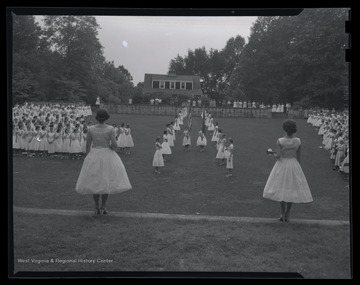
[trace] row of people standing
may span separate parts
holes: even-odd
[[[313,111],[308,115],[307,122],[318,129],[318,135],[322,137],[322,145],[318,147],[324,149],[329,152],[330,159],[333,164],[333,170],[338,171],[345,174],[349,174],[349,157],[350,153],[349,144],[348,116],[347,112],[343,112],[339,113],[324,110],[322,111]]]
[[[226,165],[228,172],[226,176],[228,177],[232,177],[233,164],[234,146],[234,142],[232,138],[227,139],[226,134],[222,132],[222,130],[219,126],[218,122],[214,123],[213,117],[212,117],[211,113],[207,113],[205,110],[205,125],[208,131],[211,136],[211,142],[215,143],[216,150],[217,150],[215,159],[219,161],[219,166]]]
[[[172,149],[175,145],[177,131],[178,133],[181,129],[181,127],[184,123],[184,118],[187,117],[187,108],[185,107],[178,112],[177,116],[175,116],[174,120],[166,125],[166,129],[163,131],[162,138],[159,135],[156,139],[155,144],[155,153],[153,159],[152,165],[155,169],[155,173],[160,174],[159,167],[164,167],[166,162],[169,158],[172,153]]]
[[[85,154],[86,143],[87,127],[80,130],[80,125],[76,125],[72,132],[69,126],[64,128],[60,123],[55,129],[55,124],[50,124],[48,129],[44,126],[40,127],[38,124],[33,131],[31,128],[23,131],[21,127],[18,131],[14,131],[15,135],[13,138],[13,149],[17,150],[17,149],[21,150],[26,154],[30,153],[37,154],[41,156],[52,156],[56,154],[63,154],[61,155],[71,154],[72,158],[76,158],[80,159],[80,155]],[[65,156],[61,158],[69,158],[69,156]]]
[[[12,141],[14,150],[20,150],[24,154],[32,156],[36,155],[53,157],[55,154],[59,154],[63,158],[80,158],[85,152],[85,146],[88,126],[87,117],[91,116],[91,112],[85,110],[84,106],[75,106],[71,104],[67,105],[51,104],[47,104],[40,106],[36,104],[26,104],[15,106],[13,110],[13,136]]]
[[[128,124],[122,123],[120,127],[118,128],[116,124],[112,124],[115,129],[117,144],[121,154],[129,155],[131,154],[131,150],[134,146],[134,143],[131,131],[130,125]]]

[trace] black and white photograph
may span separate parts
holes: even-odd
[[[349,31],[352,8],[338,7],[287,9],[159,9],[8,7],[6,18],[7,31],[8,161],[9,249],[8,274],[9,278],[90,277],[193,278],[353,279],[351,164],[351,35]]]

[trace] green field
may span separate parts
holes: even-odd
[[[348,226],[315,226],[278,223],[264,225],[211,222],[178,221],[106,217],[67,217],[39,215],[14,214],[15,258],[40,258],[79,256],[112,258],[114,262],[110,264],[97,264],[92,267],[82,264],[60,266],[15,263],[15,271],[111,270],[126,271],[213,271],[302,272],[306,278],[350,278],[350,235]],[[109,211],[225,216],[278,218],[280,209],[278,203],[263,199],[262,192],[275,160],[264,153],[267,148],[274,148],[276,139],[283,135],[280,119],[265,119],[223,118],[215,119],[224,133],[233,138],[235,147],[233,177],[226,178],[226,168],[217,166],[215,159],[216,149],[209,143],[204,153],[197,152],[195,145],[201,122],[200,118],[193,118],[192,147],[190,152],[184,153],[181,146],[182,136],[177,136],[171,159],[161,171],[161,175],[155,174],[151,164],[155,150],[154,143],[156,136],[161,135],[166,126],[173,118],[162,116],[130,115],[112,115],[108,123],[119,125],[123,122],[130,124],[135,145],[130,156],[121,156],[134,189],[109,197],[108,206]],[[82,164],[81,160],[65,160],[34,157],[13,156],[13,204],[20,207],[79,210],[90,210],[94,207],[92,197],[77,194],[74,189]],[[302,155],[301,164],[314,198],[314,203],[293,205],[291,219],[349,220],[349,183],[338,172],[334,172],[327,152],[319,147],[322,141],[314,128],[306,124],[305,120],[298,120],[298,135],[302,141]]]

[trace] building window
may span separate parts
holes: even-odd
[[[170,81],[170,89],[175,89],[175,81]]]
[[[180,82],[177,81],[175,84],[175,89],[180,89]]]
[[[180,84],[180,89],[184,90],[186,86],[185,84],[186,83],[182,81],[181,83],[180,81],[181,86]]]
[[[154,88],[158,89],[159,87],[159,81],[153,81],[152,88],[153,88],[156,89]]]
[[[170,89],[170,82],[169,81],[165,81],[165,89]]]
[[[193,83],[191,82],[186,82],[186,90],[192,90],[193,88]]]
[[[160,81],[160,86],[159,87],[160,89],[164,89],[165,87],[165,81]]]

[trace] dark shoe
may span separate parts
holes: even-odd
[[[284,222],[285,220],[285,222],[289,222],[290,221],[289,218],[289,214],[285,214]]]
[[[277,219],[282,222],[285,220],[284,215],[282,215]]]
[[[95,216],[100,215],[101,215],[100,209],[99,208],[95,208],[94,216],[95,214]]]

